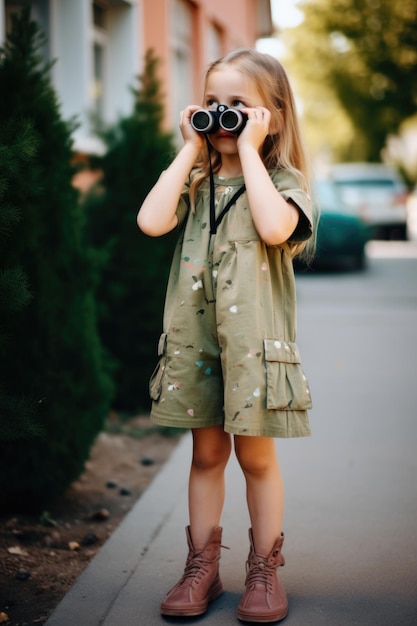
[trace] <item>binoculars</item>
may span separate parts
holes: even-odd
[[[220,128],[232,133],[240,133],[243,129],[249,116],[237,109],[229,108],[223,104],[219,104],[216,110],[212,110],[200,109],[193,113],[191,117],[191,125],[197,132],[207,134],[213,134]]]

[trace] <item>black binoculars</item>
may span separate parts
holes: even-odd
[[[206,134],[213,134],[220,128],[232,133],[240,133],[243,129],[249,116],[237,109],[229,108],[223,104],[219,104],[216,110],[212,110],[200,109],[193,113],[191,117],[191,126],[198,132]]]

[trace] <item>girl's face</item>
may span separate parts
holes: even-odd
[[[232,67],[212,71],[208,77],[206,86],[205,99],[205,107],[209,109],[216,109],[219,104],[224,104],[231,108],[243,109],[261,106],[265,107],[265,104],[253,80]],[[233,155],[237,154],[237,135],[224,130],[220,128],[215,134],[209,135],[209,139],[214,148],[222,155]]]

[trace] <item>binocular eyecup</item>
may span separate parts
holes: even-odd
[[[216,110],[212,110],[200,109],[193,113],[191,117],[191,125],[197,132],[205,134],[213,134],[220,128],[229,132],[239,134],[243,129],[248,118],[246,114],[235,108],[229,108],[225,105],[219,104]]]

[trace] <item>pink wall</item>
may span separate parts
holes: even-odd
[[[266,23],[270,25],[270,33],[272,28],[269,0],[188,0],[193,10],[193,65],[194,83],[193,87],[196,100],[201,96],[201,78],[208,61],[208,52],[206,48],[207,37],[205,35],[210,23],[214,24],[221,33],[222,54],[238,47],[254,47],[257,38],[265,33],[259,33],[258,11],[263,11],[266,16]],[[142,53],[151,47],[161,61],[160,68],[160,76],[166,96],[167,110],[167,121],[172,113],[169,109],[170,97],[170,43],[169,39],[170,27],[170,10],[171,0],[141,0],[142,11],[139,12],[140,26],[144,44]]]

